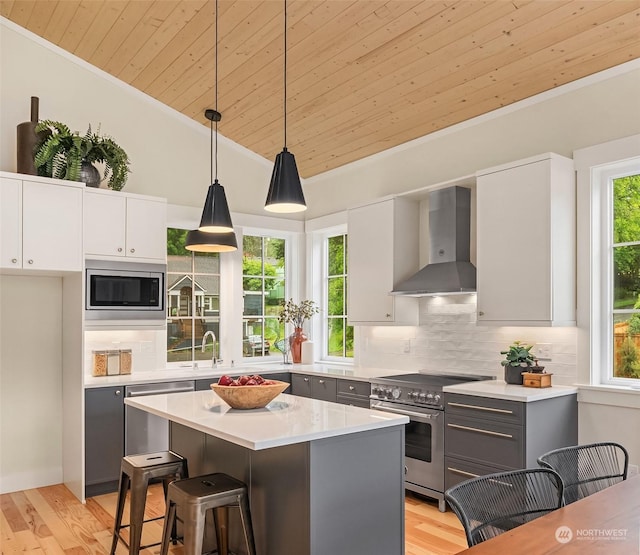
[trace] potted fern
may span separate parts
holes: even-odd
[[[522,372],[527,371],[532,366],[537,364],[533,354],[530,352],[534,345],[526,345],[519,341],[514,341],[507,350],[501,351],[500,354],[505,355],[505,359],[501,363],[504,368],[504,378],[506,383],[511,384],[522,385],[523,381]]]
[[[98,187],[101,181],[106,180],[109,188],[118,191],[124,187],[130,171],[128,154],[110,137],[100,135],[99,128],[97,133],[93,133],[90,125],[84,136],[72,131],[63,123],[45,119],[36,125],[36,133],[44,132],[34,151],[34,162],[38,175],[76,181],[84,181],[89,186]],[[104,174],[102,178],[94,163],[104,163]]]

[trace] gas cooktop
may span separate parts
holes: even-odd
[[[381,377],[372,380],[371,395],[372,399],[385,400],[417,406],[423,405],[433,408],[442,408],[442,390],[444,386],[452,385],[474,381],[493,380],[494,376],[463,374],[445,374],[414,373],[400,375]]]

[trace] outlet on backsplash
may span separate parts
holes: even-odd
[[[536,343],[534,351],[535,355],[539,361],[552,361],[552,343]]]

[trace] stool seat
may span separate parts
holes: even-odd
[[[144,523],[165,518],[163,516],[145,520],[144,515],[149,480],[162,479],[164,492],[166,500],[168,486],[174,480],[182,478],[188,478],[187,460],[171,450],[154,453],[124,456],[121,462],[121,471],[112,544],[110,554],[114,555],[119,540],[129,547],[129,555],[137,555],[141,549],[161,544],[159,542],[151,545],[141,546],[142,528]],[[130,524],[122,526],[122,519],[127,493],[130,489]],[[130,527],[130,534],[128,543],[122,538],[121,529]],[[172,538],[176,541],[175,525],[172,531]]]
[[[175,524],[177,508],[181,509],[181,518],[183,525],[183,537],[185,552],[189,555],[201,555],[202,549],[206,512],[211,508],[213,512],[218,550],[219,555],[228,555],[228,507],[235,507],[239,509],[246,543],[249,555],[256,555],[255,544],[249,505],[247,487],[243,482],[223,473],[215,473],[176,481],[169,484],[167,495],[167,511],[165,517],[161,555],[167,555],[171,529]]]

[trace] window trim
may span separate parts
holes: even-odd
[[[630,175],[640,174],[640,157],[607,165],[594,171],[594,176],[597,180],[597,188],[600,195],[600,223],[601,235],[601,286],[599,294],[601,307],[600,332],[600,342],[603,347],[600,351],[600,367],[599,384],[604,385],[633,386],[638,385],[639,381],[633,378],[613,377],[614,340],[613,327],[613,257],[614,247],[621,244],[613,244],[613,180]]]
[[[244,236],[259,236],[285,240],[285,271],[284,275],[285,283],[285,301],[289,298],[300,299],[300,281],[294,278],[301,272],[294,272],[294,267],[298,269],[302,255],[300,251],[300,241],[298,233],[257,227],[244,227],[240,233],[236,233],[239,246],[243,244]],[[239,352],[238,360],[245,364],[282,362],[282,354],[272,354],[260,357],[245,357],[242,348],[242,337],[240,337]],[[238,324],[241,330],[244,319],[243,309],[244,305],[243,294],[243,269],[242,264],[243,258],[242,247],[237,250],[239,254],[239,281],[236,281],[239,294],[239,313]]]

